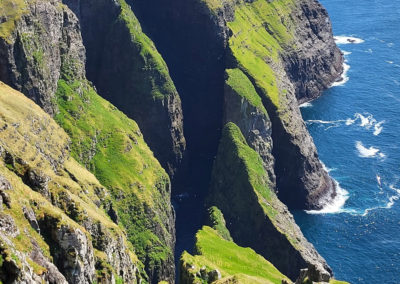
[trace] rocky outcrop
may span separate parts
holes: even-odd
[[[270,2],[266,1],[166,1],[152,0],[152,5],[139,1],[133,2],[133,7],[163,53],[169,65],[183,100],[183,107],[189,109],[185,119],[187,124],[195,125],[196,121],[212,115],[195,115],[185,102],[186,96],[194,97],[197,91],[208,87],[207,93],[212,94],[213,109],[207,106],[206,110],[213,110],[215,115],[223,115],[217,112],[221,97],[224,91],[215,87],[211,93],[212,84],[218,85],[225,68],[238,68],[246,75],[253,85],[265,108],[271,121],[273,147],[272,152],[275,162],[276,187],[280,198],[291,208],[305,209],[320,209],[326,200],[335,197],[334,185],[319,161],[315,146],[303,122],[298,107],[298,103],[317,97],[327,87],[338,78],[342,70],[343,57],[333,41],[330,22],[325,10],[318,2],[313,0],[288,2],[283,0]],[[171,39],[192,52],[176,54],[182,47],[172,47]],[[208,70],[200,73],[195,73],[190,66],[209,66]],[[203,87],[197,87],[190,80],[195,75],[197,82],[202,82]],[[217,48],[202,46],[202,42],[212,42]],[[216,76],[203,82],[202,79],[209,75],[210,70]],[[190,70],[188,77],[175,69]],[[269,158],[269,171],[272,179],[272,159]],[[179,26],[186,26],[186,32],[177,32]],[[190,132],[187,132],[188,148],[191,148]],[[206,59],[202,59],[201,53],[206,53]],[[204,100],[203,92],[198,98]],[[186,61],[179,60],[183,55]],[[190,46],[197,41],[196,46]],[[191,64],[186,67],[185,62]]]
[[[230,69],[226,71],[226,77],[224,92],[224,123],[233,122],[238,126],[246,139],[247,143],[259,154],[263,161],[264,168],[268,174],[269,185],[271,189],[276,189],[276,178],[274,170],[275,160],[272,154],[273,145],[272,134],[272,125],[269,116],[262,103],[253,85],[244,73],[239,69]]]
[[[68,133],[70,138],[59,138],[65,145],[60,149],[48,143],[49,139],[39,135],[36,140],[38,151],[51,165],[54,172],[64,172],[63,165],[71,150],[74,157],[94,173],[103,185],[96,189],[100,197],[95,198],[96,205],[104,207],[113,221],[126,228],[129,241],[133,243],[137,254],[144,264],[150,281],[174,280],[173,253],[175,241],[174,213],[170,201],[171,188],[169,178],[156,159],[144,140],[147,135],[143,135],[135,121],[129,119],[108,102],[99,97],[93,84],[86,80],[85,73],[92,74],[93,46],[88,43],[88,73],[85,69],[86,53],[82,40],[80,23],[77,16],[81,17],[84,35],[88,34],[86,28],[97,28],[96,24],[88,27],[86,20],[104,23],[112,35],[119,36],[130,53],[118,51],[120,55],[127,54],[129,61],[123,59],[121,63],[111,62],[110,66],[132,68],[127,74],[125,89],[132,87],[136,96],[134,107],[140,110],[148,124],[143,127],[153,135],[150,140],[161,145],[160,153],[166,154],[165,165],[170,164],[171,173],[183,156],[184,142],[179,97],[169,76],[167,67],[151,42],[140,30],[140,26],[129,7],[124,1],[110,1],[96,2],[92,12],[99,12],[97,21],[86,14],[85,5],[91,5],[92,1],[80,1],[84,7],[74,13],[60,0],[27,2],[9,0],[3,6],[21,3],[21,14],[12,18],[6,15],[7,21],[0,26],[0,61],[0,78],[30,97],[52,115]],[[88,212],[69,193],[67,189],[54,191],[55,180],[39,167],[34,167],[19,155],[9,152],[9,164],[28,186],[44,196],[55,206],[65,211],[69,217],[84,227],[83,220],[90,219],[95,223]],[[128,268],[131,264],[122,259],[123,264],[118,264],[118,260],[104,257],[105,261],[95,261],[99,264],[112,262],[124,276],[114,275],[130,281],[135,277],[134,268]],[[34,116],[30,122],[32,133],[44,134],[44,125],[50,124],[51,118],[46,116],[43,121],[36,121]],[[103,60],[111,60],[114,55],[98,49]],[[111,247],[126,248],[117,240],[109,240]],[[102,29],[91,34],[103,36]],[[113,86],[119,85],[114,76]],[[73,181],[75,176],[65,172]],[[102,77],[101,83],[110,82]],[[7,33],[2,29],[7,23]],[[107,21],[107,15],[113,18]]]
[[[18,92],[0,83],[0,172],[0,194],[3,205],[0,214],[0,239],[3,263],[0,267],[0,280],[7,283],[14,281],[25,283],[90,283],[98,281],[105,283],[114,283],[118,279],[128,283],[136,283],[148,279],[132,248],[128,243],[124,232],[108,217],[103,203],[111,202],[109,191],[100,184],[98,180],[72,158],[68,150],[70,143],[69,137],[42,109]]]
[[[284,57],[285,68],[289,77],[291,82],[294,83],[296,96],[299,104],[314,99],[320,95],[322,90],[327,89],[335,80],[339,78],[342,71],[343,58],[341,52],[337,47],[332,36],[332,28],[328,13],[322,5],[317,1],[305,1],[298,3],[296,9],[292,10],[291,17],[296,21],[295,34],[295,44],[298,48],[289,52]]]
[[[325,261],[305,238],[287,208],[277,197],[273,190],[269,188],[268,176],[264,169],[261,158],[246,142],[239,128],[234,123],[228,123],[224,129],[213,171],[213,176],[208,203],[220,208],[225,217],[227,226],[235,242],[239,245],[245,247],[249,246],[267,259],[283,273],[294,281],[298,276],[299,271],[311,264],[316,268],[317,273],[330,276],[331,270]]]
[[[56,113],[57,107],[54,103],[55,94],[60,74],[61,59],[63,51],[74,52],[80,59],[84,61],[84,49],[81,43],[79,32],[79,24],[77,19],[70,10],[60,5],[59,1],[35,1],[28,4],[24,1],[17,1],[7,0],[2,2],[2,11],[7,10],[7,5],[13,5],[16,11],[14,17],[8,17],[4,15],[0,15],[3,19],[2,26],[14,24],[14,28],[0,35],[0,80],[20,91],[30,98],[43,108],[47,113],[52,114]],[[77,72],[76,77],[84,74]]]
[[[65,277],[68,282],[73,283],[92,283],[95,279],[95,264],[93,248],[88,236],[81,230],[67,225],[60,224],[60,220],[47,215],[46,215],[38,221],[43,235],[46,242],[51,244],[50,249],[54,262],[60,271]]]
[[[150,148],[154,151],[155,155],[172,177],[182,160],[186,146],[183,131],[183,117],[180,98],[170,77],[167,66],[151,41],[141,30],[140,24],[124,0],[115,1],[73,0],[62,1],[73,10],[80,20],[82,31],[83,41],[87,50],[87,78],[92,81],[101,95],[138,123]]]

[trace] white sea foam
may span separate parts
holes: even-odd
[[[355,113],[353,118],[347,118],[346,121],[346,125],[351,125],[358,121],[360,121],[360,122],[359,126],[364,128],[368,130],[372,128],[373,128],[374,132],[372,133],[376,136],[377,136],[382,132],[383,128],[383,126],[382,126],[385,122],[386,121],[381,121],[379,122],[374,118],[372,114],[366,113],[362,114],[358,113]]]
[[[337,169],[335,168],[328,168],[321,160],[321,164],[322,164],[324,170],[329,173],[332,171],[335,171]]]
[[[372,133],[376,136],[377,136],[382,132],[383,128],[382,124],[386,121],[380,121],[380,122],[375,124],[374,127],[374,133]]]
[[[346,56],[352,54],[352,52],[344,51],[346,50],[341,50],[344,56]]]
[[[309,123],[313,123],[324,124],[334,124],[338,122],[339,121],[332,121],[316,120],[308,120],[305,122]]]
[[[334,41],[335,39],[336,44],[340,45],[345,44],[359,44],[364,42],[364,40],[359,38],[346,36],[334,36]]]
[[[388,197],[388,199],[387,203],[383,206],[378,206],[366,209],[358,215],[367,216],[371,211],[379,209],[388,209],[392,208],[396,201],[400,199],[400,189],[394,187],[394,185],[390,185],[389,188],[395,192],[395,195],[392,195]],[[351,213],[350,211],[349,213]]]
[[[371,48],[365,51],[365,53],[367,53],[372,54],[373,52],[373,50]]]
[[[356,141],[356,147],[358,151],[359,155],[359,157],[365,158],[369,158],[376,157],[376,156],[380,151],[379,149],[372,146],[368,148],[363,145],[361,141]]]
[[[343,208],[346,202],[349,197],[349,192],[344,189],[340,187],[339,183],[335,180],[334,181],[336,185],[336,195],[334,199],[332,200],[326,201],[326,202],[322,209],[318,210],[307,210],[306,213],[311,214],[331,214],[345,212]]]
[[[388,43],[387,46],[389,47],[393,47],[394,45],[394,43]]]
[[[300,104],[299,107],[302,108],[308,108],[313,106],[312,103],[308,102],[302,104]]]
[[[389,64],[393,64],[395,62],[386,60],[384,61],[387,62]]]
[[[339,81],[337,81],[331,84],[331,87],[343,86],[345,84],[349,81],[349,76],[348,78],[347,74],[350,68],[350,64],[349,66],[346,62],[347,62],[346,60],[343,64],[343,72]]]

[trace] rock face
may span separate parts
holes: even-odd
[[[298,103],[317,97],[327,87],[337,79],[342,71],[343,59],[333,40],[330,21],[324,8],[316,1],[289,1],[285,0],[267,1],[168,1],[152,0],[150,6],[148,1],[133,1],[133,7],[146,30],[150,33],[165,57],[182,96],[186,123],[192,125],[199,124],[211,116],[210,114],[198,116],[191,110],[201,100],[207,102],[209,96],[203,94],[211,94],[212,107],[201,108],[214,111],[214,115],[222,115],[230,105],[220,106],[222,92],[222,77],[225,69],[240,69],[252,83],[266,110],[271,122],[272,151],[268,154],[264,144],[263,155],[272,180],[276,175],[276,187],[280,197],[290,208],[305,209],[317,209],[322,207],[325,201],[335,196],[335,186],[322,166],[312,139],[307,131],[298,108]],[[188,150],[195,142],[191,142],[191,133],[187,130]],[[207,72],[193,70],[193,66],[208,67]],[[178,27],[185,26],[185,31],[179,31]],[[207,79],[210,71],[215,77]],[[204,46],[204,42],[212,42],[212,45]],[[199,90],[207,88],[207,92],[200,93]],[[212,129],[222,129],[220,124]],[[191,70],[183,74],[181,70]],[[196,98],[193,102],[187,97]],[[201,87],[194,84],[203,83]],[[185,53],[182,49],[191,50]],[[255,125],[254,131],[259,131]],[[200,133],[200,128],[194,128]]]
[[[268,176],[264,169],[261,157],[251,148],[247,144],[239,128],[234,123],[228,123],[224,129],[213,171],[213,176],[208,203],[221,209],[233,239],[238,245],[245,247],[249,246],[267,259],[283,273],[294,281],[298,276],[299,270],[311,264],[315,267],[316,274],[330,275],[331,270],[325,261],[305,238],[285,205],[281,203],[274,192],[269,187]]]
[[[263,161],[263,165],[269,176],[270,189],[276,189],[276,178],[274,170],[275,160],[272,154],[273,145],[272,134],[272,125],[267,112],[262,104],[262,102],[252,84],[245,74],[239,69],[228,69],[226,74],[227,78],[225,82],[224,95],[224,123],[233,122],[238,126],[246,139],[247,143],[259,154]]]
[[[167,67],[152,43],[140,30],[140,26],[128,5],[123,1],[81,1],[82,9],[75,10],[76,14],[60,1],[7,1],[1,3],[1,11],[9,11],[9,5],[18,8],[18,13],[4,16],[5,22],[0,25],[0,62],[0,78],[32,99],[56,119],[69,134],[71,141],[65,145],[64,153],[57,157],[45,150],[55,172],[71,150],[74,157],[94,173],[103,185],[98,187],[97,193],[104,198],[96,203],[104,207],[114,222],[118,222],[127,229],[128,240],[134,245],[137,255],[144,264],[150,283],[163,280],[174,281],[174,260],[173,253],[175,241],[174,213],[170,201],[171,187],[169,178],[144,141],[149,136],[151,141],[160,146],[155,152],[165,156],[164,164],[172,174],[182,158],[185,146],[182,128],[182,115],[179,97],[169,76]],[[82,214],[77,204],[68,194],[54,195],[50,186],[52,181],[40,170],[16,161],[10,153],[12,163],[25,168],[22,177],[26,185],[43,195],[56,206],[71,213],[75,219]],[[87,81],[85,74],[94,76],[93,70],[101,71],[102,76],[111,76],[113,81],[103,77],[94,83],[111,84],[111,90],[121,101],[125,107],[130,99],[131,107],[147,133],[143,136],[136,122],[129,119],[97,94],[93,84]],[[96,46],[99,56],[92,49],[98,43],[85,36],[89,33],[97,38],[105,35],[101,27],[110,27],[109,33],[116,36],[112,42],[121,40],[124,51],[115,50],[110,54],[110,48],[103,51]],[[110,281],[116,277],[121,277],[130,282],[142,273],[121,264],[116,259],[112,260],[113,267],[119,267],[124,276],[109,274],[108,261],[96,260],[96,267],[101,267]],[[126,263],[126,254],[119,254],[114,250],[125,247],[111,236],[107,244],[107,255],[118,255],[122,258],[121,263]],[[110,66],[101,68],[91,64],[100,57]],[[129,60],[123,57],[121,62],[110,62],[112,58],[118,58],[114,52],[127,55]],[[85,41],[82,41],[79,19],[83,22]],[[86,52],[88,56],[88,73],[85,69]],[[65,2],[73,8],[76,3],[71,1]],[[127,77],[118,82],[125,70]],[[36,132],[42,132],[42,126],[38,125]],[[85,226],[86,230],[93,229],[93,225]],[[124,92],[131,87],[134,93]],[[117,86],[124,86],[123,90],[113,88]],[[98,18],[91,17],[90,9]],[[87,53],[83,43],[88,45]],[[118,67],[127,67],[121,71]],[[109,190],[103,190],[105,185]]]
[[[52,118],[25,96],[0,82],[0,127],[0,188],[3,205],[0,214],[0,252],[3,264],[0,268],[0,280],[4,282],[33,283],[90,283],[98,281],[105,283],[114,283],[118,278],[126,283],[138,283],[147,277],[133,250],[128,244],[125,234],[107,215],[102,203],[110,194],[97,179],[70,157],[69,149],[70,141],[67,135]]]
[[[295,38],[296,46],[301,47],[293,51],[289,52],[288,55],[284,56],[285,68],[290,79],[294,85],[297,99],[300,104],[315,98],[319,96],[322,90],[326,89],[338,78],[342,71],[343,58],[341,52],[337,47],[332,36],[332,29],[328,14],[324,7],[317,1],[301,1],[292,12],[292,16],[296,21]]]
[[[6,0],[1,4],[6,11],[8,5],[13,5],[16,13],[12,16],[0,15],[4,20],[2,32],[0,39],[0,80],[21,91],[43,108],[48,114],[53,114],[57,111],[57,107],[54,103],[54,98],[60,74],[61,58],[63,51],[73,52],[83,61],[85,52],[80,40],[78,20],[69,9],[59,6],[59,1],[36,1],[28,4],[23,1]],[[11,26],[15,29],[7,29],[5,25]],[[77,76],[85,74],[76,73]]]
[[[79,18],[82,29],[83,42],[87,50],[87,76],[95,85],[100,94],[137,122],[142,130],[146,141],[168,173],[173,176],[183,157],[186,145],[183,133],[183,117],[180,98],[170,77],[167,66],[151,41],[141,30],[140,24],[124,0],[115,1],[75,0],[64,0],[63,2],[71,8]]]

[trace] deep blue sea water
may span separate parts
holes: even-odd
[[[306,236],[326,259],[335,272],[336,278],[356,283],[400,283],[400,42],[400,0],[359,0],[355,1],[333,0],[321,0],[331,16],[334,33],[337,37],[339,46],[346,55],[346,63],[349,67],[344,85],[331,87],[322,97],[301,108],[303,117],[318,149],[320,157],[342,189],[341,200],[325,209],[326,214],[313,214],[302,212],[294,212],[295,218]],[[355,37],[356,43],[348,43],[345,37]]]

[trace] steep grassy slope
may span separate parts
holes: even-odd
[[[0,190],[1,202],[0,211],[1,226],[0,231],[1,253],[0,280],[6,283],[15,280],[30,283],[40,283],[49,281],[53,283],[73,283],[118,280],[128,282],[136,282],[144,276],[143,266],[138,259],[131,244],[126,240],[125,233],[105,212],[110,193],[97,179],[70,156],[69,149],[69,137],[50,116],[23,95],[0,82]]]
[[[260,156],[248,145],[239,128],[234,123],[228,123],[224,128],[217,156],[214,165],[212,182],[210,191],[209,204],[214,205],[221,209],[227,221],[227,225],[235,241],[242,246],[249,246],[270,261],[281,271],[294,280],[298,277],[300,269],[305,268],[310,264],[316,265],[321,275],[329,275],[330,269],[323,258],[319,256],[312,245],[305,239],[285,205],[280,202],[276,195],[269,187],[268,176],[264,169]]]
[[[71,137],[72,141],[72,152],[74,157],[92,171],[102,184],[109,187],[113,202],[108,210],[115,211],[115,218],[127,229],[128,239],[132,242],[139,257],[144,263],[151,277],[171,277],[166,275],[173,266],[174,224],[172,209],[170,203],[170,184],[169,177],[159,164],[146,144],[136,123],[129,119],[112,105],[100,97],[94,90],[87,81],[70,79],[65,71],[62,78],[58,84],[58,89],[56,94],[59,111],[55,118]]]
[[[140,23],[125,0],[112,1],[112,0],[103,1],[87,0],[79,1],[63,0],[77,15],[81,23],[83,42],[87,51],[87,77],[94,83],[99,94],[115,105],[129,117],[136,121],[144,134],[144,138],[154,152],[157,158],[172,177],[181,162],[185,148],[185,139],[183,135],[183,119],[180,98],[170,77],[168,67],[152,42],[142,31]]]
[[[186,267],[189,268],[187,271],[189,275],[194,275],[202,269],[204,275],[211,274],[213,270],[217,269],[221,274],[221,279],[213,279],[218,281],[215,283],[228,283],[228,279],[237,283],[269,283],[281,284],[283,279],[290,280],[281,273],[269,262],[249,248],[244,248],[237,245],[232,241],[227,241],[215,230],[209,227],[205,226],[196,234],[196,254],[192,256],[186,252],[182,256],[181,260],[183,269]],[[196,279],[182,279],[181,284],[200,282],[202,278],[201,276]]]
[[[291,283],[290,279],[283,275],[279,270],[263,257],[257,254],[254,250],[236,245],[232,239],[225,238],[229,232],[226,227],[224,218],[220,210],[216,206],[209,209],[210,217],[213,223],[213,228],[205,226],[197,233],[196,240],[195,253],[191,255],[185,251],[181,258],[181,272],[180,279],[182,284],[203,283],[244,283],[264,283],[262,284],[271,283],[282,284],[284,279],[287,283]],[[334,284],[345,284],[347,283],[331,279],[329,283]],[[303,284],[311,283],[306,275]]]
[[[136,122],[130,119],[98,95],[93,85],[86,80],[85,71],[85,47],[83,46],[78,19],[70,9],[60,1],[37,0],[39,1],[24,1],[27,9],[21,17],[15,17],[14,29],[5,37],[0,37],[0,78],[21,91],[40,105],[44,110],[53,115],[59,124],[67,131],[71,139],[72,156],[93,173],[100,182],[109,189],[109,195],[101,201],[113,221],[126,228],[128,238],[145,267],[150,281],[170,280],[174,279],[173,254],[175,239],[174,215],[170,200],[170,179],[147,145]],[[136,55],[134,59],[143,64],[139,69],[150,71],[140,73],[144,78],[135,78],[135,88],[143,88],[143,94],[147,94],[147,102],[163,100],[168,90],[174,91],[173,95],[179,100],[164,62],[149,39],[142,34],[138,23],[129,7],[122,0],[120,4],[114,7],[118,13],[115,24],[114,34],[119,32],[126,34],[132,41],[131,52]],[[168,110],[160,110],[164,124],[160,128],[167,133],[177,125],[168,120]],[[182,135],[179,131],[172,130],[176,135]],[[114,12],[105,8],[104,13]],[[151,118],[152,114],[148,112],[145,116]],[[135,41],[140,33],[140,41]],[[156,141],[164,141],[162,137]],[[149,131],[155,127],[148,127]],[[112,1],[106,2],[115,5]]]

